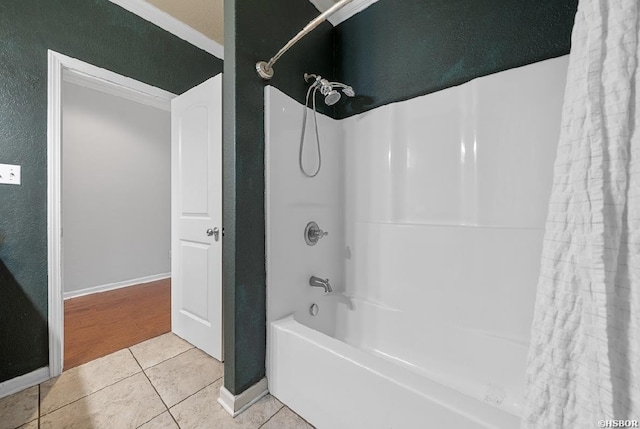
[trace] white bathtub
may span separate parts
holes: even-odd
[[[269,333],[269,388],[272,394],[292,408],[319,429],[348,429],[479,428],[519,428],[519,407],[521,403],[518,387],[509,384],[514,370],[523,373],[526,346],[481,332],[447,330],[446,326],[430,329],[416,325],[407,331],[401,313],[364,301],[352,299],[352,309],[344,301],[344,297],[327,295],[314,301],[320,308],[317,316],[310,316],[308,305],[293,315],[271,323]],[[416,337],[428,338],[423,347],[416,347]],[[496,363],[491,360],[496,354],[501,357]]]

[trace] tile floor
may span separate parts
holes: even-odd
[[[170,428],[235,429],[313,429],[310,425],[272,396],[267,395],[234,420],[217,402],[223,374],[222,364],[173,334],[168,333],[64,372],[61,376],[0,400],[0,429],[57,429],[62,428],[95,429],[102,428],[115,429],[133,428],[156,429]]]

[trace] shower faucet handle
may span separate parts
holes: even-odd
[[[307,224],[304,232],[304,236],[306,244],[310,246],[314,246],[320,239],[328,235],[328,232],[324,231],[320,229],[316,222],[312,221]]]
[[[328,232],[324,231],[323,230],[318,228],[318,229],[311,230],[310,233],[311,234],[315,237],[319,238],[317,239],[323,238],[323,237],[328,235]]]

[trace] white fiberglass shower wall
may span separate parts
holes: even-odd
[[[274,88],[267,88],[266,107],[268,379],[272,393],[319,428],[458,427],[517,427],[521,410],[525,365],[560,118],[568,58],[562,57],[484,77],[456,87],[386,106],[339,121],[323,117],[320,126],[323,166],[318,178],[308,179],[300,173],[297,162],[302,106]],[[304,225],[313,219],[331,234],[311,248],[303,240]],[[310,276],[330,277],[336,293],[326,295],[307,284]],[[311,316],[308,308],[314,303],[319,306],[318,316]]]

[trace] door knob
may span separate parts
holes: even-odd
[[[219,239],[219,229],[220,228],[216,227],[212,229],[211,228],[207,229],[206,234],[207,232],[207,236],[214,236],[215,241],[218,241]]]

